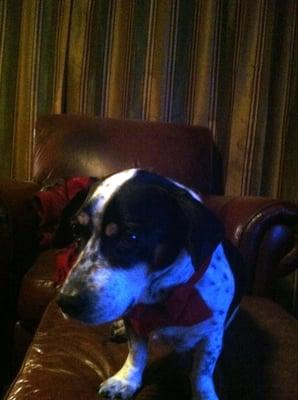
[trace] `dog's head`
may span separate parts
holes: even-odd
[[[111,176],[91,189],[89,196],[75,217],[75,221],[81,228],[85,245],[76,263],[70,272],[57,298],[57,303],[66,314],[89,323],[102,323],[111,321],[122,316],[140,300],[152,272],[160,271],[171,267],[183,249],[190,254],[194,267],[210,255],[223,237],[223,228],[217,219],[201,202],[199,197],[189,189],[171,180],[144,170],[130,169]]]

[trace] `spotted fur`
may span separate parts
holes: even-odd
[[[111,176],[94,187],[87,200],[78,213],[77,217],[80,222],[90,227],[90,234],[85,247],[60,291],[57,301],[64,313],[87,323],[98,324],[116,320],[125,316],[138,303],[151,304],[162,303],[173,288],[188,281],[195,271],[198,260],[211,256],[209,266],[195,287],[213,314],[206,320],[192,326],[168,326],[152,332],[153,337],[168,342],[178,352],[193,350],[195,354],[192,373],[193,400],[218,400],[213,381],[213,372],[222,348],[222,340],[225,328],[231,317],[231,305],[235,296],[236,288],[235,277],[225,251],[219,224],[201,203],[201,197],[190,189],[176,182],[145,171],[130,169]],[[141,387],[143,371],[147,363],[148,353],[147,339],[139,336],[128,327],[129,347],[128,357],[120,371],[100,385],[100,394],[111,399],[129,399]]]

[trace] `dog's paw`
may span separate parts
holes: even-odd
[[[105,398],[112,400],[114,399],[121,400],[127,400],[132,398],[135,393],[138,389],[140,385],[134,382],[129,381],[124,379],[120,379],[115,377],[111,377],[105,381],[101,384],[99,390],[99,394]]]
[[[195,392],[193,395],[192,400],[219,400],[214,387],[213,382],[206,383],[204,382]]]

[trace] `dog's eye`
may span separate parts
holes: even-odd
[[[116,236],[119,232],[119,227],[116,223],[110,222],[112,223],[107,224],[104,230],[104,232],[107,237],[111,237]]]

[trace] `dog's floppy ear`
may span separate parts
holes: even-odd
[[[195,268],[199,266],[203,262],[211,255],[217,246],[224,238],[224,227],[220,220],[203,204],[196,200],[189,193],[185,193],[180,195],[178,200],[186,220],[187,228],[187,249],[191,256]]]

